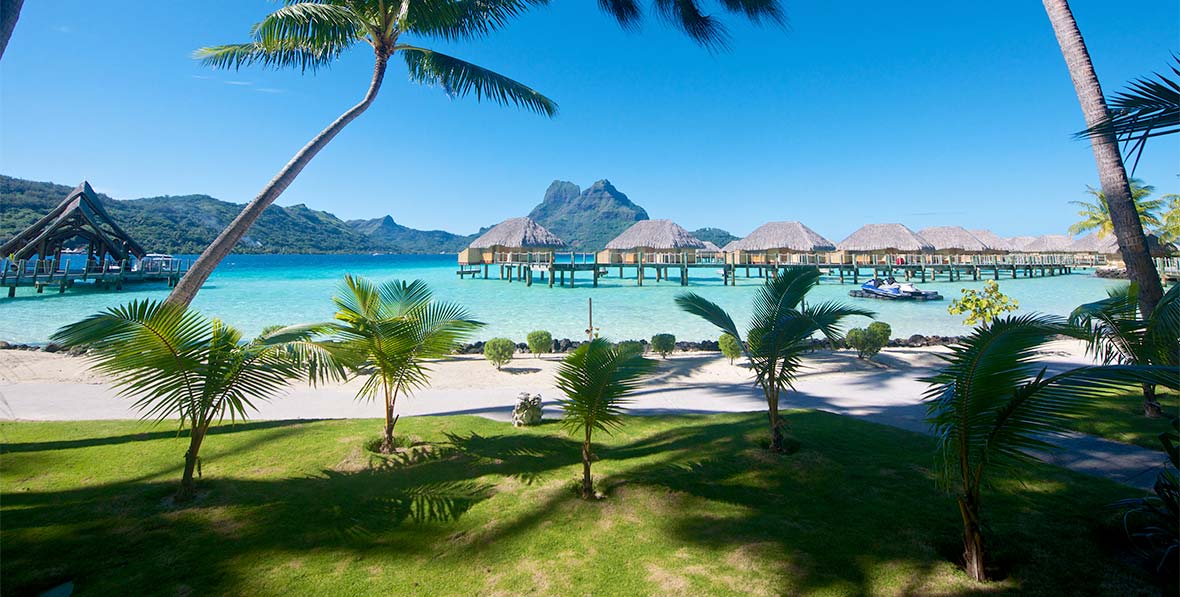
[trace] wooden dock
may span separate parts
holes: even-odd
[[[47,288],[56,289],[59,294],[78,285],[107,290],[121,290],[126,284],[155,283],[165,282],[168,287],[173,287],[185,273],[190,265],[186,260],[174,259],[141,261],[141,266],[129,266],[126,261],[89,262],[84,255],[74,257],[64,256],[58,260],[21,260],[13,261],[6,259],[0,260],[0,288],[7,287],[7,297],[14,298],[18,287],[33,287],[39,295]]]

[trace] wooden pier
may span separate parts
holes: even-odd
[[[125,285],[153,282],[158,283],[163,282],[172,288],[186,272],[190,264],[185,260],[176,259],[140,260],[138,266],[129,266],[127,260],[98,262],[88,261],[85,255],[78,255],[73,258],[64,254],[60,260],[20,260],[14,261],[7,259],[0,260],[0,288],[7,287],[7,297],[14,298],[18,287],[33,287],[39,295],[47,288],[54,289],[61,293],[80,284],[93,288],[121,290]]]

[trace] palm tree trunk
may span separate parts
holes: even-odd
[[[387,384],[385,387],[385,423],[382,443],[380,449],[381,453],[386,454],[391,454],[394,448],[393,441],[393,433],[397,418],[393,415],[396,402],[396,390],[391,393]]]
[[[193,427],[190,438],[190,445],[185,455],[185,466],[180,487],[176,496],[176,500],[183,501],[189,499],[194,495],[195,491],[194,473],[198,466],[199,460],[199,450],[207,431],[207,426]]]
[[[0,0],[0,58],[2,58],[15,27],[18,21],[21,9],[23,4],[23,0]]]
[[[1145,416],[1152,418],[1158,418],[1163,416],[1163,409],[1156,396],[1156,386],[1151,384],[1143,384],[1142,388],[1143,392],[1143,407]]]
[[[592,432],[590,426],[585,429],[585,437],[582,449],[583,470],[582,489],[581,491],[583,499],[589,499],[593,498],[593,491],[591,471],[591,460],[592,456],[591,447],[591,436]]]
[[[1115,235],[1130,278],[1138,283],[1141,290],[1139,297],[1140,307],[1145,317],[1150,316],[1163,293],[1159,275],[1150,256],[1138,212],[1133,202],[1128,179],[1116,136],[1110,131],[1091,137],[1093,152],[1097,163],[1100,185],[1106,198]],[[1109,112],[1086,46],[1067,0],[1042,0],[1064,57],[1088,127],[1097,127],[1107,121]]]
[[[362,101],[339,117],[301,149],[213,242],[200,256],[172,291],[166,302],[171,304],[187,306],[216,267],[232,250],[253,224],[295,179],[312,159],[336,136],[350,123],[358,117],[372,104],[381,86],[386,69],[388,56],[378,51],[370,87]]]
[[[982,534],[977,501],[968,496],[962,496],[957,499],[964,525],[964,565],[967,573],[975,581],[982,582],[986,580],[986,576],[984,567]]]

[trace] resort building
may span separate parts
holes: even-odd
[[[1004,238],[987,229],[978,229],[968,231],[988,247],[988,254],[999,254],[1012,252],[1013,246],[1009,239]]]
[[[726,247],[726,262],[733,265],[763,265],[780,266],[803,265],[827,265],[830,261],[830,254],[836,250],[835,244],[801,223],[792,221],[790,222],[771,222],[761,226],[742,239],[729,243]]]
[[[982,258],[989,253],[988,245],[966,229],[958,226],[938,226],[925,228],[918,231],[917,235],[929,242],[933,246],[934,254],[928,258],[928,263],[950,265],[957,264],[991,263],[995,261]]]
[[[0,257],[16,262],[29,260],[59,261],[63,253],[78,255],[75,265],[93,267],[103,263],[129,266],[134,259],[142,259],[147,252],[113,220],[88,182],[84,181],[46,215],[0,247]]]
[[[865,225],[835,246],[839,253],[838,257],[843,264],[872,266],[881,265],[891,266],[924,265],[928,255],[934,252],[934,247],[926,240],[902,224],[891,223]]]
[[[567,246],[564,241],[527,216],[505,220],[498,224],[476,239],[465,249],[459,253],[459,265],[553,263],[556,250]]]
[[[1093,256],[1093,265],[1107,265],[1117,267],[1125,267],[1121,253],[1115,235],[1111,234],[1100,236],[1096,233],[1091,233],[1074,241],[1071,246],[1072,251],[1080,256],[1084,255]],[[1162,259],[1174,256],[1176,252],[1176,247],[1169,243],[1161,243],[1157,235],[1147,233],[1146,238],[1149,252],[1153,258]]]
[[[698,252],[706,248],[705,244],[683,228],[670,220],[643,220],[637,222],[607,244],[604,250],[598,253],[596,261],[602,265],[669,265],[692,264],[697,262]]]

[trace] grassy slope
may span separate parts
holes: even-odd
[[[1120,543],[1115,521],[1102,505],[1133,492],[1111,483],[1043,465],[1031,468],[1024,484],[1002,477],[984,496],[997,561],[1010,570],[1006,580],[980,588],[947,561],[959,552],[959,522],[953,501],[935,487],[930,469],[933,441],[928,437],[826,413],[804,412],[791,417],[803,451],[782,459],[750,447],[763,435],[764,418],[759,414],[634,418],[600,449],[595,471],[610,499],[590,504],[574,498],[579,448],[552,423],[525,431],[476,417],[418,417],[401,421],[398,431],[434,441],[456,433],[455,447],[410,464],[384,466],[359,448],[380,430],[377,421],[250,422],[211,436],[205,446],[202,497],[182,509],[169,504],[186,442],[170,431],[129,422],[4,423],[2,437],[3,594],[42,589],[73,578],[83,594],[204,593],[455,593],[632,594],[658,592],[699,594],[756,593],[885,594],[1011,590],[1058,594],[1104,592],[1128,594],[1159,590],[1112,551]]]
[[[1171,430],[1171,424],[1168,418],[1148,418],[1143,415],[1141,393],[1101,400],[1087,406],[1072,421],[1070,427],[1074,430],[1120,442],[1136,445],[1163,452],[1163,448],[1158,438],[1159,434]],[[1180,417],[1180,394],[1166,392],[1161,388],[1158,397],[1166,412]]]

